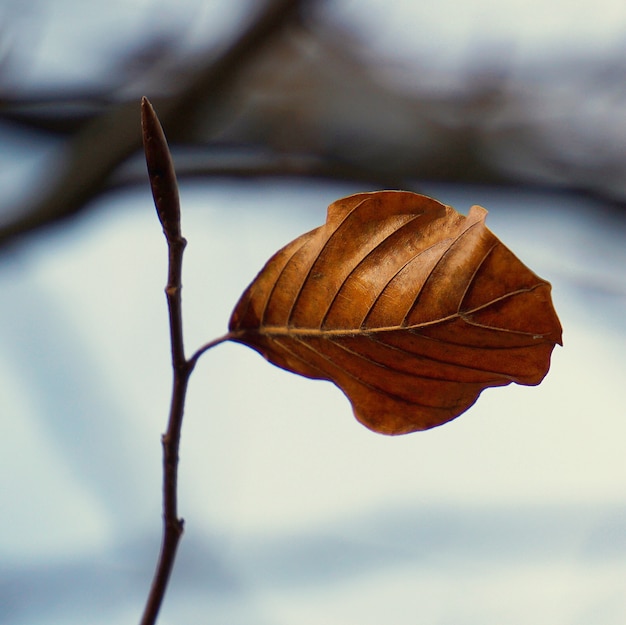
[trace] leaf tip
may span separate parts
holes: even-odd
[[[484,222],[488,214],[488,210],[479,205],[474,205],[470,207],[470,209],[467,218],[470,223]]]

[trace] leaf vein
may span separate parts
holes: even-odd
[[[405,325],[407,319],[411,312],[418,304],[419,298],[423,292],[423,288],[428,282],[432,278],[433,274],[436,270],[448,256],[459,242],[462,239],[470,233],[473,229],[482,225],[483,221],[477,221],[462,231],[455,237],[448,237],[451,241],[450,245],[449,245],[431,269],[430,274],[416,295],[411,305],[408,309],[400,325]],[[462,298],[459,302],[459,308],[462,301]]]
[[[369,200],[366,198],[359,202],[345,215],[341,221],[332,231],[323,243],[320,250],[311,264],[308,268],[298,288],[297,292],[293,298],[290,310],[287,317],[288,321],[291,319],[302,294],[312,272],[315,266],[326,249],[330,241],[335,237],[342,226],[346,223],[359,207]]]
[[[389,371],[420,379],[447,382],[455,384],[461,383],[474,384],[479,382],[465,382],[449,377],[428,375],[405,370],[373,359],[357,351],[351,349],[344,345],[332,341],[334,345],[342,349],[348,354]],[[431,357],[406,351],[394,346],[372,339],[379,344],[407,355],[429,361],[433,363],[445,365],[457,368],[462,370],[493,374],[497,378],[501,378],[512,379],[512,377],[501,373],[478,368],[470,367],[450,361],[432,358]],[[484,385],[484,382],[479,383]]]
[[[363,266],[367,260],[371,257],[373,253],[395,236],[404,228],[409,226],[414,220],[422,216],[425,213],[421,212],[412,214],[410,219],[398,226],[364,255],[362,259],[353,267],[345,278],[340,286],[335,293],[322,318],[321,327],[324,327],[325,322],[341,290],[358,268]],[[420,254],[415,254],[409,260],[388,279],[378,293],[373,303],[367,311],[363,319],[365,319],[384,290],[389,283],[406,265]]]
[[[307,342],[296,338],[294,340],[340,371],[344,374],[363,386],[375,392],[388,397],[396,401],[401,401],[408,404],[430,409],[435,408],[447,409],[454,406],[434,406],[410,399],[392,392],[385,388],[370,383],[364,380],[333,360],[325,354],[321,352]],[[311,362],[288,348],[281,340],[280,346],[287,351],[295,358],[311,367]],[[335,383],[335,378],[329,375],[329,372],[318,366],[314,365],[313,367],[322,373],[324,378]]]

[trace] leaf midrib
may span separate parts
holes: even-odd
[[[408,332],[430,327],[457,319],[461,319],[471,325],[491,330],[527,336],[537,336],[536,334],[523,331],[476,324],[466,318],[495,304],[515,296],[531,292],[545,285],[544,281],[530,287],[516,290],[501,296],[474,308],[464,311],[458,311],[450,315],[434,320],[408,326],[404,325],[384,326],[373,328],[341,328],[337,329],[327,328],[309,328],[289,326],[275,326],[261,325],[256,328],[249,328],[241,329],[242,334],[258,334],[272,336],[310,337],[357,336],[365,337],[381,333],[394,332]]]

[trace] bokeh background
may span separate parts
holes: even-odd
[[[427,193],[465,213],[473,203],[489,209],[488,226],[535,271],[552,282],[555,305],[564,327],[564,347],[555,349],[551,371],[541,386],[489,389],[464,416],[440,428],[395,439],[373,434],[355,422],[346,398],[329,383],[304,380],[273,367],[244,346],[224,344],[203,356],[192,378],[181,447],[180,508],[187,525],[160,622],[242,625],[518,624],[621,625],[626,621],[626,485],[624,380],[626,376],[626,5],[621,1],[474,0],[427,2],[376,0],[109,0],[106,4],[73,0],[0,1],[0,623],[8,625],[138,623],[161,540],[161,434],[166,424],[170,379],[165,285],[166,247],[154,213],[140,150],[139,98],[151,97],[170,140],[180,179],[185,236],[184,315],[188,351],[223,333],[237,298],[270,255],[289,240],[324,221],[327,204],[349,193],[398,187]]]

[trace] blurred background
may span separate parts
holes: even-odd
[[[0,624],[15,625],[138,623],[156,561],[161,531],[161,432],[165,429],[170,387],[168,329],[165,303],[166,247],[153,208],[140,148],[139,99],[150,97],[168,134],[179,176],[187,247],[184,278],[185,333],[188,352],[223,333],[239,295],[273,252],[298,235],[324,222],[327,204],[345,195],[387,187],[425,192],[465,213],[473,203],[489,209],[487,224],[526,264],[553,284],[554,301],[564,328],[564,347],[554,350],[551,373],[539,387],[490,388],[467,413],[446,426],[394,439],[376,435],[356,423],[347,400],[329,383],[301,379],[266,364],[256,353],[239,345],[222,344],[202,358],[192,377],[182,441],[179,508],[187,527],[159,623],[379,625],[622,624],[626,621],[626,433],[624,397],[626,330],[626,5],[621,1],[474,0],[429,2],[374,0],[111,0],[101,3],[66,0],[0,0]]]

